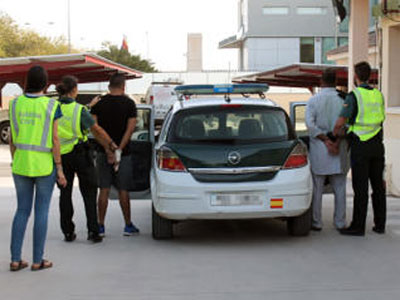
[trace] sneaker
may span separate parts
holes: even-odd
[[[95,243],[103,242],[102,241],[103,238],[97,233],[93,232],[89,232],[88,235],[87,241],[88,240],[92,242]]]
[[[134,223],[130,223],[130,224],[125,226],[123,234],[125,236],[133,236],[131,235],[139,234],[140,232],[140,230],[134,225],[132,224]]]
[[[105,229],[104,225],[99,224],[99,230],[98,234],[100,237],[104,237],[105,235]]]
[[[312,225],[311,230],[314,231],[321,231],[322,229],[322,227],[320,227]]]

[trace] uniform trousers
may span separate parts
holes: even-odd
[[[385,153],[382,137],[382,131],[373,138],[365,142],[361,142],[358,137],[353,136],[350,143],[351,151],[351,160],[352,182],[354,193],[354,199],[353,218],[351,226],[352,229],[364,232],[366,223],[369,193],[369,183],[371,184],[372,190],[372,204],[374,215],[374,222],[377,229],[385,229],[386,219],[386,194],[383,176],[385,162],[384,151]]]
[[[84,201],[88,232],[97,233],[99,229],[98,225],[97,210],[97,181],[96,172],[93,159],[90,153],[89,145],[86,143],[75,145],[73,152],[62,155],[62,162],[65,178],[66,176],[67,184],[66,188],[60,187],[60,221],[62,232],[65,234],[72,234],[75,230],[75,225],[72,220],[74,212],[72,197],[73,185],[75,174],[78,175],[80,191]]]

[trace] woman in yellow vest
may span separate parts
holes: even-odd
[[[84,201],[87,223],[88,235],[87,239],[94,243],[101,242],[102,238],[99,235],[99,228],[97,216],[97,178],[93,160],[91,157],[87,135],[90,130],[98,141],[102,144],[108,154],[112,159],[114,155],[113,152],[117,147],[105,131],[95,122],[93,118],[84,106],[75,101],[78,94],[78,82],[76,78],[72,76],[65,76],[56,88],[60,96],[59,101],[63,115],[58,124],[58,131],[61,147],[62,163],[64,172],[67,179],[67,186],[60,188],[60,225],[66,242],[71,242],[76,239],[75,226],[72,220],[74,211],[72,201],[72,193],[74,176],[77,174],[79,181],[79,188]]]
[[[47,231],[49,205],[56,179],[61,186],[66,186],[66,181],[62,168],[59,142],[57,132],[58,120],[62,115],[59,105],[56,100],[47,97],[42,94],[47,86],[47,73],[41,66],[34,66],[28,71],[24,94],[10,102],[10,109],[9,109],[11,125],[10,148],[12,159],[12,170],[17,196],[17,210],[12,224],[11,245],[11,256],[10,271],[17,271],[27,267],[28,263],[22,260],[21,253],[27,223],[34,203],[35,207],[33,238],[33,262],[31,266],[32,271],[40,270],[52,267],[52,262],[43,259],[43,255]]]

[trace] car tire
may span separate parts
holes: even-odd
[[[164,239],[169,239],[173,238],[173,224],[172,220],[171,220],[164,218],[157,213],[154,207],[154,205],[152,205],[152,234],[153,238],[157,240]]]
[[[290,218],[287,221],[287,225],[288,233],[292,236],[307,236],[309,233],[311,229],[312,221],[312,211],[311,206],[306,212],[299,216]]]
[[[9,140],[10,130],[10,122],[8,121],[6,121],[0,124],[0,141],[5,144],[9,144]]]

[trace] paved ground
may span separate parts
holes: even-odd
[[[10,226],[15,206],[15,195],[7,170],[7,156],[4,147],[0,147],[0,253],[0,299],[70,299],[74,300],[121,299],[210,299],[214,300],[227,299],[363,299],[399,299],[400,295],[400,199],[390,198],[388,234],[382,236],[371,233],[371,219],[367,234],[364,238],[340,236],[332,227],[332,196],[326,196],[324,213],[325,227],[323,231],[304,238],[287,237],[285,223],[279,221],[201,222],[179,223],[177,239],[170,241],[153,241],[151,236],[150,201],[133,201],[133,218],[142,231],[140,236],[127,238],[122,236],[122,219],[117,202],[111,203],[107,220],[107,236],[102,244],[92,245],[86,241],[82,200],[77,192],[75,201],[78,240],[71,244],[63,243],[58,224],[57,190],[54,195],[51,212],[46,256],[56,264],[53,269],[36,273],[26,270],[13,274],[8,271]],[[24,257],[31,261],[31,222],[24,247]],[[348,213],[351,214],[351,202],[349,197]]]

